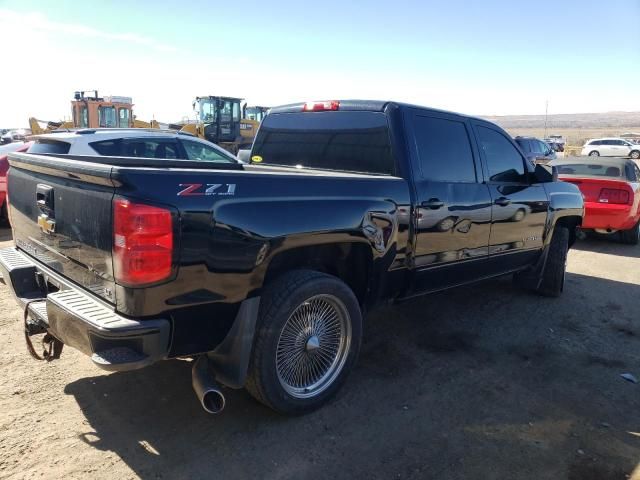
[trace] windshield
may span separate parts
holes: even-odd
[[[216,106],[216,101],[213,99],[200,99],[200,110],[199,114],[200,120],[205,123],[211,123],[215,120]]]
[[[252,163],[269,164],[379,174],[395,174],[395,169],[391,149],[387,120],[384,113],[364,111],[279,113],[267,115],[262,124],[254,143],[251,156]]]
[[[569,164],[555,164],[558,170],[558,174],[563,175],[568,175],[594,177],[620,178],[625,176],[625,169],[623,164],[605,164],[591,163],[587,164],[575,163]]]

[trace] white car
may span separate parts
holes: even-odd
[[[129,128],[98,128],[96,129],[83,129],[65,132],[58,132],[30,137],[35,143],[29,148],[28,153],[57,154],[104,156],[138,157],[164,159],[178,159],[230,163],[239,163],[235,156],[213,143],[198,138],[186,133],[169,130]]]
[[[640,145],[636,144],[624,139],[618,138],[601,138],[589,140],[584,146],[581,152],[581,155],[586,156],[603,156],[626,157],[634,159],[640,159]]]

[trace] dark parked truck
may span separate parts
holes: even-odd
[[[519,284],[545,295],[558,296],[563,288],[566,257],[583,215],[583,200],[575,185],[555,181],[548,167],[529,163],[509,135],[492,123],[477,118],[393,102],[371,101],[332,101],[274,107],[263,122],[251,151],[251,164],[181,160],[12,153],[8,178],[10,211],[15,247],[0,251],[0,269],[24,311],[27,338],[44,333],[47,359],[57,358],[63,344],[86,353],[101,369],[124,370],[143,367],[161,359],[194,357],[193,384],[202,406],[211,413],[223,409],[224,397],[216,381],[232,388],[245,388],[261,402],[283,413],[302,413],[321,406],[337,391],[356,361],[361,342],[364,314],[381,302],[396,301],[500,275],[513,274]]]

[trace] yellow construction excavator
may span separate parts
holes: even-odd
[[[180,130],[197,136],[217,144],[235,155],[241,149],[250,148],[260,123],[268,111],[268,107],[249,107],[245,104],[241,105],[243,99],[234,97],[210,96],[196,97],[192,105],[196,115],[196,120],[182,125]]]

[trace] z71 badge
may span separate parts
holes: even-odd
[[[236,184],[212,184],[190,183],[178,184],[182,189],[177,194],[177,196],[210,196],[214,195],[223,196],[230,196],[235,195]]]

